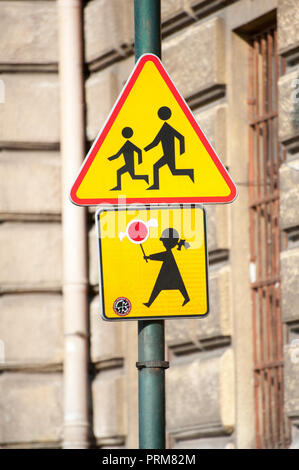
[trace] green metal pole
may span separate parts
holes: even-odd
[[[139,448],[144,449],[165,449],[165,370],[168,366],[168,363],[164,361],[164,321],[138,321],[138,349],[139,361],[137,364],[139,371],[138,375],[139,389]]]
[[[161,57],[161,0],[134,0],[135,11],[134,9],[135,17],[135,57],[136,62],[143,53],[151,53],[155,54],[159,57]]]
[[[137,365],[138,369],[139,395],[139,447],[142,449],[165,449],[165,370],[168,366],[168,363],[164,361],[164,321],[155,321],[146,320],[138,322],[138,360]],[[134,0],[135,12],[135,57],[136,62],[143,53],[153,53],[161,58],[161,0]]]

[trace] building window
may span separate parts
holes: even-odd
[[[249,42],[249,110],[250,131],[249,140],[249,189],[250,211],[250,261],[253,320],[254,380],[256,443],[257,448],[282,448],[286,446],[286,430],[284,412],[283,385],[283,330],[281,318],[280,259],[279,194],[279,168],[282,158],[282,154],[278,138],[278,81],[281,65],[277,49],[277,30],[273,27],[252,36]]]

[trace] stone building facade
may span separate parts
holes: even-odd
[[[299,309],[298,269],[299,199],[299,116],[299,2],[294,0],[162,0],[163,63],[238,186],[239,194],[234,204],[206,206],[210,273],[210,315],[204,319],[181,319],[166,321],[166,354],[171,366],[166,373],[167,403],[167,445],[171,448],[221,448],[298,447],[299,405]],[[63,443],[63,387],[64,353],[62,286],[62,232],[63,228],[61,182],[58,34],[57,2],[53,0],[0,0],[0,242],[0,447],[61,447]],[[93,210],[89,210],[88,222],[89,304],[89,447],[138,447],[137,398],[137,322],[106,323],[100,320],[97,257]],[[105,120],[134,65],[133,0],[89,0],[83,6],[85,79],[86,141],[89,148]],[[265,183],[253,161],[257,152],[264,153],[266,160],[265,175],[277,173],[272,189],[262,202],[254,202],[252,188]],[[262,281],[258,278],[257,259],[265,249],[272,261],[275,252],[266,250],[276,242],[278,272]],[[260,118],[250,114],[257,101],[248,91],[263,95],[263,83],[279,96]],[[271,218],[267,205],[275,191],[278,213],[263,244],[265,234],[261,228],[255,236],[254,216],[259,217],[260,224]],[[268,156],[276,147],[275,162]],[[276,65],[276,73],[270,73],[270,63]],[[260,145],[254,140],[258,134],[263,141]],[[263,66],[266,49],[269,61]],[[270,348],[277,348],[270,359]],[[263,314],[265,322],[256,318]]]

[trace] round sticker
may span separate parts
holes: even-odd
[[[132,306],[130,300],[125,297],[120,297],[116,299],[113,304],[113,309],[116,314],[120,316],[125,316],[129,314],[131,310]]]

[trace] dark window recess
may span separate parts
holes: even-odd
[[[286,421],[284,411],[283,382],[283,328],[281,316],[280,251],[279,198],[279,167],[284,157],[278,140],[278,79],[283,65],[278,55],[277,46],[277,30],[273,27],[249,38],[249,120],[250,124],[249,135],[249,189],[250,211],[250,262],[253,321],[254,379],[256,442],[257,448],[283,448],[287,446]]]

